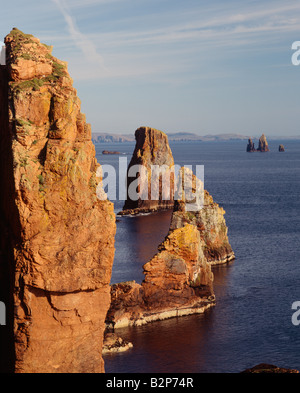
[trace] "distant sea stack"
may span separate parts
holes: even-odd
[[[248,143],[246,151],[249,152],[255,152],[256,150],[253,142],[251,138],[249,138],[248,141]]]
[[[157,211],[163,209],[173,208],[174,202],[174,173],[171,172],[174,170],[174,159],[168,141],[167,135],[161,131],[148,127],[141,127],[135,131],[136,146],[133,155],[128,167],[127,176],[127,186],[128,194],[123,209],[119,214],[123,215]],[[150,166],[159,166],[163,169],[165,178],[170,178],[169,185],[163,187],[162,177],[158,175],[156,176]],[[130,189],[136,190],[142,196],[134,199],[130,194]],[[138,173],[134,170],[136,165],[142,166],[148,172]],[[151,190],[151,180],[154,185]],[[156,177],[158,181],[153,181]],[[133,169],[133,174],[130,173]],[[138,188],[136,186],[138,181]]]
[[[269,152],[269,149],[267,140],[264,134],[263,133],[259,140],[259,145],[257,151],[262,152]]]
[[[279,152],[284,152],[285,150],[284,145],[280,144],[279,147]]]
[[[5,302],[7,309],[7,325],[1,328],[0,371],[23,373],[104,373],[104,364],[101,356],[106,314],[110,303],[110,281],[114,254],[115,218],[113,204],[107,200],[100,201],[95,194],[101,179],[97,177],[98,164],[95,157],[95,149],[91,139],[91,129],[80,110],[80,103],[65,64],[51,55],[51,48],[41,43],[37,38],[14,29],[5,39],[7,60],[7,66],[0,66],[0,102],[1,108],[0,149],[0,184],[1,188],[0,205],[0,299]]]
[[[251,138],[248,139],[248,142],[246,150],[248,152],[269,152],[269,149],[267,140],[264,134],[263,133],[259,140],[259,144],[258,149],[255,149],[255,146]]]

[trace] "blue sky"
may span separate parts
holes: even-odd
[[[291,64],[292,42],[300,40],[300,2],[296,0],[227,1],[211,0],[83,0],[15,0],[6,3],[1,12],[1,33],[3,38],[14,27],[38,37],[43,42],[54,46],[53,55],[68,62],[69,70],[82,103],[82,110],[91,124],[93,132],[132,133],[141,125],[154,127],[167,132],[192,132],[200,134],[238,133],[258,137],[262,132],[271,136],[285,136],[300,135],[299,116],[300,68]]]

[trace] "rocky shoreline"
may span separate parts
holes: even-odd
[[[133,344],[132,343],[125,340],[114,333],[113,333],[108,332],[104,334],[104,340],[103,344],[102,355],[103,355],[111,353],[118,353],[127,351],[132,348],[133,348]]]

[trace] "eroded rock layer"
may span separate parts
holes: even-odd
[[[110,302],[110,280],[114,254],[115,217],[112,203],[106,200],[100,201],[96,195],[96,189],[101,181],[96,175],[99,165],[95,158],[95,150],[91,138],[91,129],[80,110],[80,103],[67,70],[67,64],[53,57],[50,48],[34,37],[14,28],[5,40],[8,65],[1,67],[1,190],[1,227],[5,236],[1,243],[1,280],[6,283],[5,295],[8,303],[9,330],[7,329],[8,350],[12,353],[9,369],[16,372],[104,372],[104,366],[101,354],[106,313]]]
[[[175,201],[170,227],[170,233],[176,229],[181,228],[187,224],[191,224],[197,227],[200,237],[203,242],[203,252],[209,263],[215,265],[225,263],[235,259],[234,253],[228,239],[228,230],[224,216],[226,211],[217,204],[207,190],[203,190],[203,183],[187,168],[182,168],[179,181],[184,182],[184,175],[189,176],[192,180],[192,195],[197,195],[199,205],[199,209],[192,209],[193,205],[187,199],[186,193],[182,198]],[[184,185],[181,187],[184,189]]]
[[[215,304],[213,288],[213,275],[211,269],[203,253],[203,244],[196,226],[187,224],[183,227],[173,231],[159,247],[159,251],[144,267],[145,278],[141,285],[133,281],[112,285],[111,292],[112,297],[110,309],[107,316],[107,326],[117,328],[133,325],[139,325],[158,320],[197,313],[201,313]]]
[[[128,194],[123,209],[119,214],[123,215],[157,211],[158,210],[172,208],[174,201],[174,159],[168,141],[167,135],[161,131],[148,127],[141,127],[135,131],[136,144],[134,152],[128,167],[127,178],[127,186]],[[137,165],[141,167],[138,173],[135,169]],[[162,179],[168,179],[166,183]]]

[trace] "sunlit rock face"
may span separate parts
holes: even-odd
[[[141,127],[135,131],[136,146],[128,167],[127,178],[127,197],[123,209],[120,213],[121,215],[134,214],[157,211],[159,210],[173,208],[174,200],[174,183],[175,179],[174,168],[174,159],[168,141],[167,135],[161,131],[148,127]],[[165,183],[163,179],[168,179]],[[139,169],[138,173],[135,169]]]
[[[5,294],[8,305],[8,352],[14,352],[8,369],[21,373],[38,372],[103,372],[102,346],[105,317],[110,303],[110,282],[114,253],[115,218],[113,204],[107,200],[100,201],[95,194],[101,180],[96,176],[99,165],[96,160],[94,146],[91,140],[91,129],[80,109],[80,102],[67,70],[67,64],[51,56],[51,48],[37,39],[14,28],[5,40],[8,65],[1,67],[1,161],[0,165],[2,193],[1,198],[1,271],[0,280],[6,281]]]
[[[269,152],[269,149],[267,140],[264,134],[263,133],[259,140],[259,145],[257,151],[264,152]]]

